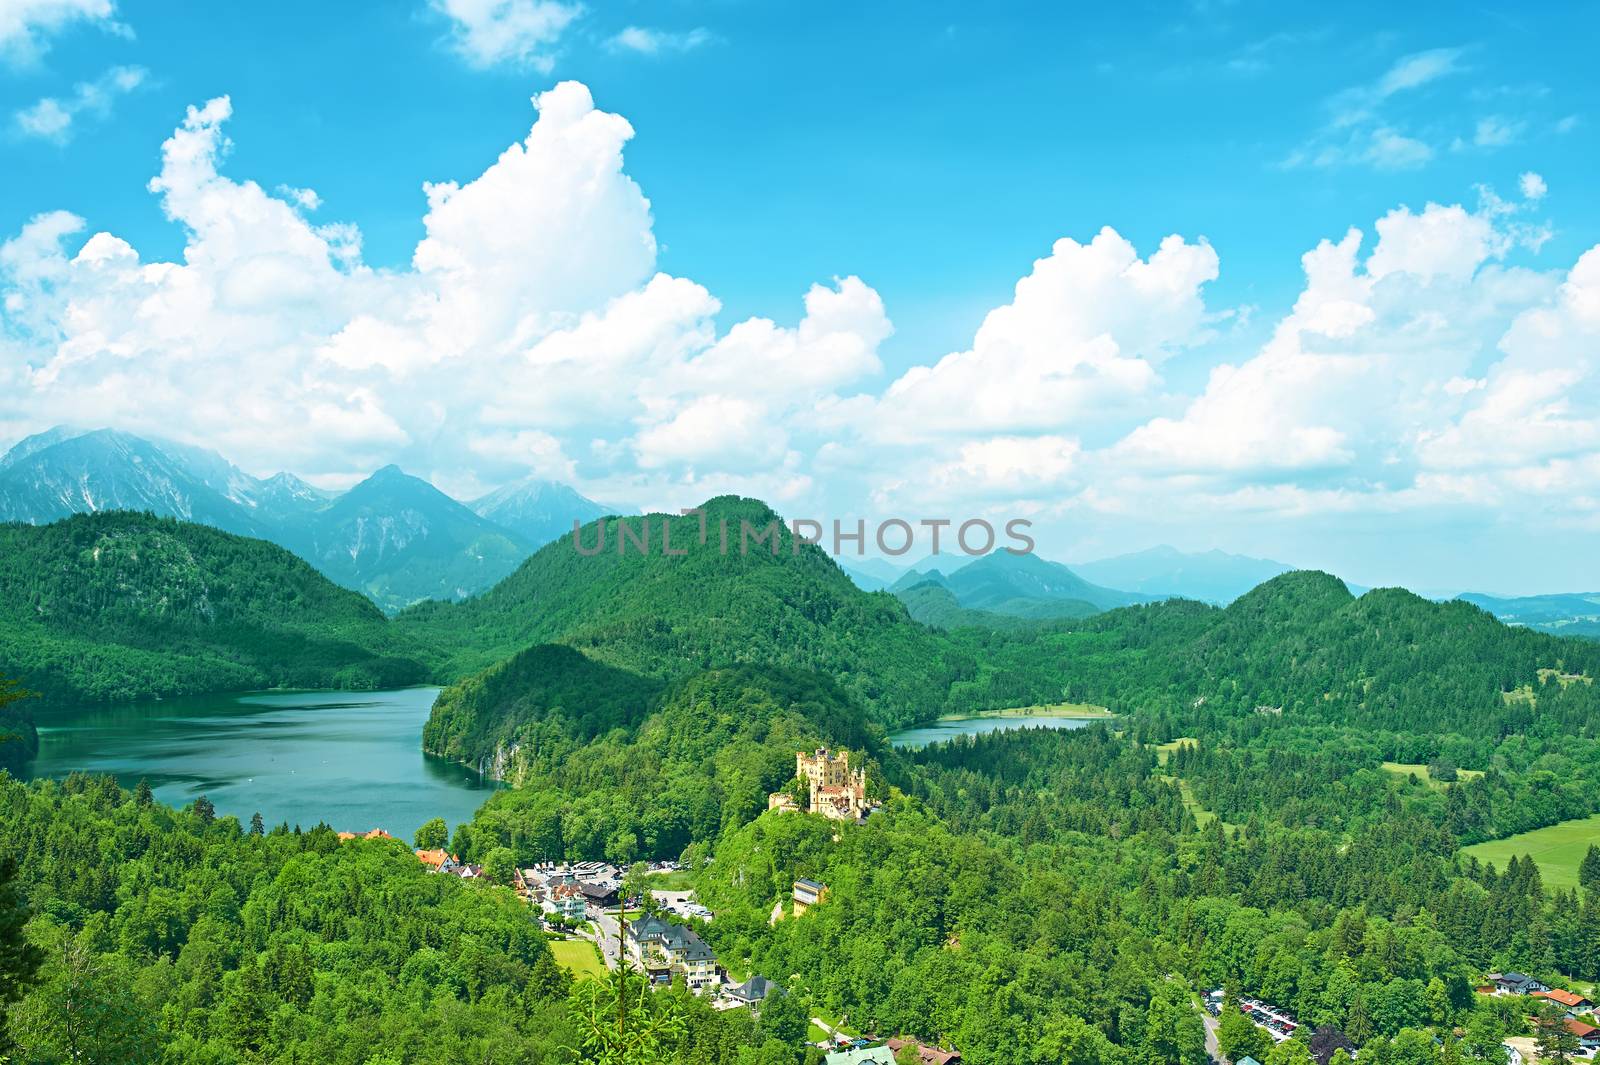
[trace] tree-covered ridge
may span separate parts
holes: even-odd
[[[537,644],[439,693],[423,732],[423,750],[440,756],[479,764],[481,770],[504,776],[493,763],[498,759],[509,759],[525,727],[555,719],[564,733],[579,742],[640,723],[664,683],[597,662],[563,644]]]
[[[140,514],[108,512],[71,517],[47,526],[0,525],[0,673],[15,677],[46,702],[108,701],[203,692],[274,687],[379,687],[421,682],[431,675],[423,653],[392,629],[369,600],[339,588],[283,548],[203,526]]]
[[[605,527],[604,549],[593,555],[581,554],[570,534],[540,550],[508,578],[484,594],[457,604],[429,603],[400,614],[398,626],[449,649],[453,673],[475,672],[538,642],[573,646],[596,660],[644,676],[672,679],[710,668],[754,664],[808,669],[836,679],[882,722],[891,726],[931,717],[947,708],[953,682],[980,674],[976,662],[956,646],[912,620],[890,594],[861,592],[819,546],[796,546],[782,519],[759,501],[720,496],[703,505],[708,542],[700,544],[701,517],[656,514],[590,523],[579,532],[579,545],[593,551]],[[618,533],[618,521],[636,538],[648,528],[649,555]],[[670,526],[669,543],[684,555],[663,555],[663,523]],[[744,535],[745,528],[776,537],[759,543]],[[728,529],[727,551],[721,547],[721,529]]]
[[[1430,734],[1456,733],[1496,738],[1527,732],[1545,735],[1596,735],[1600,727],[1600,692],[1591,684],[1556,684],[1559,675],[1600,678],[1600,646],[1504,625],[1485,612],[1463,602],[1435,603],[1399,589],[1375,589],[1356,599],[1335,577],[1299,570],[1270,580],[1223,609],[1183,600],[1125,608],[1031,632],[982,636],[964,631],[955,637],[993,671],[1029,678],[1035,688],[1063,683],[1067,697],[1174,723],[1217,722],[1252,713],[1293,720]]]
[[[454,843],[460,851],[482,854],[497,846],[511,846],[520,860],[541,857],[627,862],[642,858],[675,857],[695,842],[707,842],[754,819],[766,808],[768,795],[788,783],[795,773],[795,751],[825,745],[857,751],[861,758],[882,753],[881,733],[866,725],[861,708],[833,682],[816,674],[773,668],[742,667],[708,671],[676,682],[651,701],[636,723],[619,724],[599,735],[582,716],[544,715],[521,726],[497,769],[517,787],[496,793]]]

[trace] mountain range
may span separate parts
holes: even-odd
[[[1457,598],[1481,607],[1508,624],[1526,627],[1559,635],[1600,638],[1600,592],[1539,595],[1522,597],[1499,597],[1476,593],[1464,593]]]
[[[941,569],[911,570],[899,578],[890,589],[899,595],[930,583],[949,592],[961,608],[1029,619],[1079,617],[1099,611],[1151,601],[1157,597],[1107,588],[1091,583],[1064,565],[1030,554],[1018,555],[999,550],[964,564],[949,573]]]
[[[467,505],[451,498],[426,481],[389,465],[343,493],[325,492],[285,472],[259,480],[212,451],[109,429],[84,430],[61,426],[24,439],[0,457],[0,521],[42,525],[73,514],[118,510],[139,511],[193,522],[277,543],[308,561],[341,586],[364,593],[388,613],[427,598],[459,599],[487,588],[512,572],[525,558],[578,521],[590,521],[607,510],[562,484],[532,480],[511,484]]]
[[[285,472],[257,479],[211,450],[114,430],[59,426],[21,440],[0,457],[0,521],[43,525],[74,514],[121,510],[149,512],[273,542],[297,554],[343,587],[364,593],[391,615],[423,599],[459,600],[485,591],[514,572],[534,551],[581,524],[615,511],[558,482],[529,478],[463,503],[394,466],[387,466],[343,493],[326,491]],[[863,591],[893,591],[919,620],[936,627],[1008,627],[1021,621],[1069,618],[1128,604],[1178,597],[1225,605],[1263,581],[1292,569],[1284,563],[1217,551],[1190,553],[1165,546],[1069,566],[1034,556],[934,556],[906,567],[881,559],[840,560],[840,569]],[[1460,597],[1512,624],[1564,635],[1600,638],[1600,592],[1514,597],[1464,593]]]
[[[1100,591],[1073,597],[1105,610],[1110,605],[1169,598],[1190,598],[1223,606],[1269,578],[1296,568],[1284,563],[1219,551],[1185,552],[1165,545],[1096,561],[1069,564],[1050,563],[1057,578],[1098,586]],[[841,567],[862,590],[896,590],[897,595],[929,580],[949,586],[956,574],[976,561],[966,556],[945,554],[908,566],[898,566],[881,558],[841,560]],[[1060,616],[1048,606],[1020,602],[1004,612],[1013,616]],[[995,611],[993,604],[978,607],[970,594],[956,594],[957,606]],[[1032,597],[1026,587],[1016,590],[1022,601]],[[937,608],[941,600],[922,596],[926,604]],[[1061,598],[1047,590],[1042,597],[1047,600]],[[1071,578],[1061,578],[1061,569],[1071,573]],[[1043,579],[1044,570],[1034,567]]]
[[[1183,552],[1169,546],[1162,545],[1141,551],[1074,565],[1073,570],[1084,579],[1106,586],[1162,598],[1179,597],[1226,605],[1265,581],[1296,568],[1284,563],[1212,550],[1201,553]]]

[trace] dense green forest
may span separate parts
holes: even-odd
[[[1223,608],[1176,600],[1058,621],[924,627],[892,595],[860,593],[816,548],[738,551],[738,525],[773,517],[751,500],[708,503],[709,550],[698,550],[699,518],[672,519],[677,557],[640,553],[583,555],[565,538],[479,599],[415,608],[392,623],[302,567],[264,576],[267,545],[151,519],[111,516],[50,526],[62,541],[4,569],[5,629],[102,646],[142,684],[138,653],[172,671],[184,655],[281,680],[291,670],[333,670],[332,683],[371,683],[400,663],[448,681],[423,735],[426,747],[509,780],[448,842],[461,858],[503,868],[508,860],[681,858],[715,920],[699,928],[734,976],[767,975],[793,999],[760,1022],[674,990],[636,999],[654,1034],[632,1057],[603,1058],[616,981],[570,983],[507,888],[427,874],[402,845],[217,820],[206,803],[176,812],[92,778],[21,786],[0,775],[0,854],[18,857],[15,878],[0,882],[0,963],[20,974],[5,1019],[18,1061],[352,1062],[615,1060],[683,1065],[804,1065],[796,1018],[823,1014],[881,1034],[905,1033],[959,1047],[969,1064],[1205,1065],[1204,1033],[1191,993],[1218,985],[1274,1001],[1379,1065],[1504,1065],[1501,1038],[1531,1031],[1526,1005],[1472,993],[1486,970],[1516,968],[1558,985],[1600,979],[1600,882],[1586,874],[1578,891],[1550,892],[1530,859],[1495,870],[1461,856],[1462,846],[1600,811],[1600,646],[1505,626],[1476,607],[1382,589],[1357,597],[1325,573],[1285,573]],[[909,753],[887,744],[888,729],[954,710],[1068,700],[1106,705],[1120,716],[1079,730],[1004,732]],[[823,744],[849,751],[884,807],[860,825],[767,811],[766,794],[790,785],[795,751]],[[1224,1024],[1224,1053],[1277,1065],[1308,1065],[1307,1044],[1256,1045],[1260,1033]],[[803,916],[770,922],[798,876],[828,883],[830,899]],[[16,756],[33,738],[15,703],[0,706],[0,734]],[[715,551],[721,520],[732,522],[733,550]],[[76,1002],[87,1027],[53,1021]]]
[[[120,1065],[273,1062],[325,1065],[395,1065],[446,1060],[503,1065],[575,1061],[591,1038],[598,988],[574,988],[520,901],[506,888],[429,874],[404,845],[391,840],[341,840],[325,825],[304,833],[214,817],[204,801],[177,812],[101,777],[20,785],[0,777],[0,1060],[34,1064]],[[725,1065],[788,1065],[795,1055],[758,1055],[773,1036],[745,1013],[721,1014],[685,991],[659,993],[650,1008],[673,1023],[656,1026],[658,1060]],[[7,864],[15,860],[26,895],[26,940],[15,939],[17,906]]]
[[[634,729],[617,727],[596,738],[584,739],[585,727],[558,713],[523,728],[503,770],[516,787],[496,793],[470,824],[458,830],[453,846],[475,855],[505,844],[521,859],[536,855],[631,862],[636,859],[678,855],[693,843],[710,841],[764,812],[768,796],[795,776],[795,752],[824,744],[865,754],[881,752],[881,734],[865,723],[860,709],[835,685],[819,675],[773,668],[744,667],[706,672],[671,685]]]
[[[0,673],[15,678],[47,703],[103,702],[204,692],[278,687],[374,688],[422,682],[434,674],[428,654],[391,627],[370,600],[338,587],[283,548],[198,525],[123,511],[74,516],[46,526],[0,524]]]

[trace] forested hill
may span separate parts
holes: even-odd
[[[493,771],[517,787],[495,793],[452,846],[472,852],[475,837],[514,839],[530,854],[604,856],[625,862],[640,856],[677,856],[694,841],[704,843],[759,816],[767,807],[767,795],[789,783],[795,774],[795,752],[822,745],[853,751],[852,764],[868,766],[871,794],[884,794],[877,758],[884,753],[882,738],[868,727],[861,707],[831,680],[804,671],[750,666],[704,671],[661,688],[657,696],[636,702],[636,712],[596,721],[569,707],[539,711],[531,707],[505,726]],[[441,698],[426,734],[430,750],[449,740],[451,694]]]
[[[431,677],[429,665],[368,599],[338,587],[283,548],[202,526],[127,511],[73,516],[47,526],[0,524],[0,676],[13,677],[48,703],[116,700],[277,686],[366,688],[423,682]]]
[[[813,670],[838,681],[888,727],[935,715],[948,706],[953,684],[980,673],[971,655],[910,618],[902,604],[889,594],[861,592],[819,547],[794,544],[780,517],[759,501],[722,496],[704,504],[707,542],[700,544],[700,517],[655,514],[621,520],[635,533],[649,527],[649,555],[629,541],[625,553],[618,550],[617,518],[584,526],[579,543],[593,551],[605,526],[605,550],[586,556],[577,550],[570,533],[539,551],[508,578],[481,596],[458,603],[427,603],[400,614],[396,626],[447,650],[450,672],[459,675],[479,670],[538,643],[560,643],[576,648],[594,660],[640,676],[670,679],[717,667],[753,664]],[[741,551],[742,522],[759,532],[776,523],[779,549],[752,541]],[[670,547],[682,556],[662,554],[662,523],[670,525]],[[720,549],[723,522],[729,530],[727,551]]]
[[[1002,654],[1022,669],[1028,660],[1047,661],[1064,678],[1073,697],[1181,719],[1235,716],[1251,712],[1311,722],[1418,731],[1477,733],[1498,736],[1534,731],[1550,735],[1589,735],[1600,731],[1600,645],[1506,626],[1481,609],[1462,602],[1435,603],[1399,589],[1377,589],[1355,598],[1338,579],[1315,571],[1296,571],[1269,580],[1224,609],[1178,601],[1115,611],[1079,621],[1070,630],[1049,632],[1003,646]]]

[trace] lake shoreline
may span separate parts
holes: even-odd
[[[1113,720],[1118,716],[1106,708],[1085,704],[1054,704],[981,711],[970,713],[955,713],[943,715],[933,720],[932,724],[986,718],[1026,717],[1031,718],[1055,718],[1077,720]]]
[[[1095,722],[1112,720],[1116,716],[1103,709],[1082,704],[1059,704],[1052,706],[1026,707],[958,715],[945,715],[928,724],[900,729],[889,734],[888,741],[891,747],[906,750],[916,750],[962,737],[1028,729],[1072,730],[1088,727]]]

